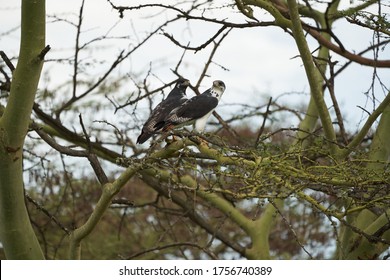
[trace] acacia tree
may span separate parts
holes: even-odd
[[[97,41],[108,39],[108,35],[82,43],[84,0],[80,7],[78,21],[72,24],[76,30],[75,50],[70,62],[73,70],[71,81],[64,86],[54,89],[47,88],[38,96],[43,102],[35,103],[38,82],[43,61],[49,48],[44,45],[45,16],[44,1],[22,1],[21,49],[15,71],[11,60],[2,55],[12,79],[2,65],[2,89],[10,92],[1,111],[1,137],[0,218],[1,238],[7,258],[64,258],[63,247],[68,248],[68,258],[137,258],[228,258],[239,257],[251,259],[290,258],[308,258],[365,259],[377,258],[388,249],[390,241],[388,159],[390,155],[389,138],[390,98],[388,94],[369,115],[361,129],[355,134],[346,133],[334,86],[339,73],[355,62],[376,69],[390,67],[390,61],[381,59],[379,50],[389,42],[388,23],[382,1],[364,1],[344,10],[340,9],[340,1],[329,1],[324,7],[315,1],[272,1],[258,0],[228,2],[220,4],[195,1],[175,5],[147,4],[136,6],[117,6],[114,1],[107,1],[124,19],[135,12],[156,9],[170,13],[168,18],[131,48],[120,52],[97,79],[87,77],[82,54]],[[142,77],[131,72],[130,77],[114,76],[116,68],[130,58],[152,38],[162,32],[165,37],[184,52],[172,72],[179,77],[186,52],[210,52],[203,70],[191,89],[197,93],[215,58],[215,54],[233,29],[252,28],[267,28],[271,26],[281,27],[295,41],[310,87],[310,101],[303,113],[280,105],[275,99],[226,120],[216,113],[215,133],[198,135],[187,131],[177,131],[180,140],[165,142],[165,136],[157,137],[150,148],[137,147],[127,132],[139,128],[143,120],[125,110],[133,110],[146,99],[153,105],[152,95],[170,88],[175,81],[150,89],[151,69]],[[177,21],[202,22],[219,27],[217,32],[201,45],[194,46],[180,42],[177,35],[164,32],[164,28]],[[341,39],[335,35],[333,27],[341,18],[360,28],[372,30],[376,42],[357,54],[344,47]],[[246,119],[254,115],[261,115],[264,121],[257,131],[246,131],[234,126],[234,121]],[[299,117],[299,126],[295,128],[275,128],[273,120],[281,118],[281,112],[290,112]],[[114,110],[134,122],[109,122],[95,112],[104,112]],[[228,10],[238,11],[244,16],[238,21],[231,21],[222,14]],[[130,98],[121,94],[121,89],[130,79],[135,86]],[[81,161],[71,162],[69,158],[87,159],[90,169],[80,172]],[[337,69],[331,55],[337,55],[344,64]],[[221,19],[209,16],[208,11],[219,9]],[[308,43],[308,36],[319,42],[314,51]],[[331,95],[334,111],[330,110],[324,96]],[[31,224],[23,201],[26,196],[31,219]],[[373,14],[366,10],[376,6],[379,13]],[[325,248],[334,248],[331,256],[324,253]],[[23,171],[30,180],[23,185]],[[263,11],[267,11],[267,21],[262,20]],[[367,57],[368,51],[374,51],[374,58]],[[110,245],[114,247],[109,254],[105,252]],[[91,170],[98,180],[91,180]],[[29,167],[23,168],[22,157]],[[61,63],[61,59],[46,62]],[[22,150],[26,135],[28,140]],[[57,158],[61,164],[53,164]]]
[[[16,69],[14,69],[10,94],[6,107],[2,109],[2,115],[0,121],[0,135],[1,141],[0,162],[0,189],[1,209],[0,213],[1,239],[8,258],[39,258],[43,257],[38,241],[33,231],[24,202],[22,157],[23,146],[30,121],[30,116],[45,54],[45,1],[38,1],[34,3],[25,0],[23,3],[21,27],[22,31],[19,60]]]

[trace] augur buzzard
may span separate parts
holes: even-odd
[[[191,124],[194,123],[195,130],[199,132],[203,132],[206,124],[207,120],[212,113],[216,107],[224,92],[226,87],[223,81],[217,80],[213,82],[212,87],[201,94],[193,97],[171,111],[170,113],[161,124],[157,125],[163,127],[163,131],[167,131],[173,128],[173,127]]]
[[[143,126],[141,133],[137,139],[137,143],[141,144],[148,140],[152,135],[161,131],[162,127],[162,123],[167,116],[171,113],[171,111],[178,107],[184,103],[188,100],[185,92],[189,84],[189,80],[180,78],[172,90],[166,98],[153,109],[149,117]]]

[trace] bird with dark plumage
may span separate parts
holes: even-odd
[[[161,132],[162,128],[163,128],[162,123],[167,116],[171,113],[171,111],[178,107],[187,101],[186,92],[185,92],[190,83],[187,79],[180,78],[177,82],[175,86],[165,99],[154,108],[151,113],[149,117],[143,126],[142,131],[137,140],[137,144],[141,144],[148,140],[151,136],[157,133]]]
[[[209,117],[213,112],[217,106],[224,92],[226,87],[223,81],[217,80],[213,82],[213,86],[201,94],[193,97],[171,111],[164,120],[162,124],[158,124],[159,128],[161,126],[163,127],[162,131],[167,131],[175,127],[184,125],[188,125],[194,123],[195,130],[202,133]]]

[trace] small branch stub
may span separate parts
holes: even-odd
[[[46,55],[50,50],[51,49],[50,45],[47,45],[40,53],[38,56],[38,58],[42,61],[43,61]]]

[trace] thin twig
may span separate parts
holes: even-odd
[[[80,125],[81,125],[86,141],[88,148],[88,150],[87,157],[101,185],[103,185],[109,182],[108,178],[103,169],[95,153],[93,153],[93,148],[91,144],[90,138],[85,127],[83,121],[82,116],[83,115],[79,114]]]
[[[0,51],[0,55],[3,60],[7,66],[11,71],[12,73],[15,69],[15,67],[11,61],[5,53],[4,51]]]
[[[310,258],[311,259],[313,259],[313,256],[307,250],[304,245],[300,242],[296,232],[292,226],[290,222],[288,222],[286,218],[273,200],[269,199],[269,201],[274,207],[285,223],[289,229],[293,234],[295,238],[296,241],[303,250]]]
[[[272,101],[272,97],[270,97],[266,108],[266,112],[265,112],[263,117],[263,121],[258,133],[255,144],[255,149],[258,145],[260,140],[260,138],[263,133],[265,128],[265,124],[267,119],[270,112],[270,108]]]
[[[158,251],[171,248],[174,247],[180,247],[184,246],[189,247],[193,247],[197,248],[201,250],[208,255],[213,259],[217,260],[218,258],[215,254],[206,248],[195,243],[185,242],[179,242],[177,243],[169,244],[161,246],[158,246],[151,248],[145,250],[134,254],[128,257],[127,259],[133,259],[139,257],[143,255],[154,251]]]
[[[26,193],[25,192],[25,197],[26,197],[28,201],[35,205],[37,209],[41,211],[48,217],[67,234],[70,235],[70,230],[68,229],[54,216],[45,208],[38,202],[36,201],[30,196]]]

